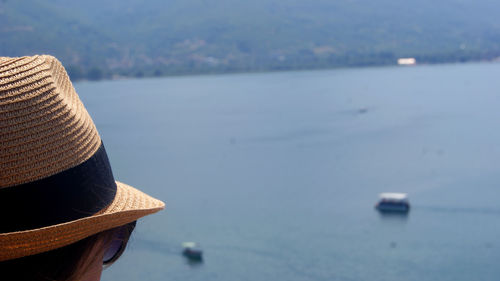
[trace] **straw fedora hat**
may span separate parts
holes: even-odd
[[[146,215],[157,212],[165,207],[163,202],[151,197],[128,185],[114,180],[104,146],[94,124],[75,91],[64,68],[58,60],[52,56],[43,55],[28,57],[12,58],[0,57],[0,261],[13,259],[48,251],[65,246],[102,231],[126,224]]]

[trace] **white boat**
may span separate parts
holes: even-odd
[[[379,199],[378,203],[374,207],[381,212],[402,212],[406,213],[410,211],[410,206],[407,193],[382,193],[379,195]]]
[[[195,261],[200,261],[202,260],[203,252],[198,244],[194,242],[184,242],[183,244],[182,242],[183,251],[183,255],[189,259]]]

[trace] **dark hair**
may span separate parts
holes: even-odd
[[[98,233],[70,245],[46,252],[34,255],[6,261],[0,262],[0,273],[4,276],[13,276],[13,280],[24,281],[68,281],[79,280],[96,260],[96,258],[102,258],[94,253],[99,250],[108,246],[113,239],[120,227]]]

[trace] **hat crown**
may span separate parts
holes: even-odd
[[[52,56],[42,55],[30,57],[10,58],[0,57],[0,188],[22,184],[47,177],[76,166],[90,158],[97,150],[102,142],[93,122],[74,89],[64,68],[58,60]]]

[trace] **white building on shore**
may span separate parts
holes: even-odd
[[[416,63],[416,59],[414,58],[400,58],[397,60],[397,64],[400,65],[415,65]]]

